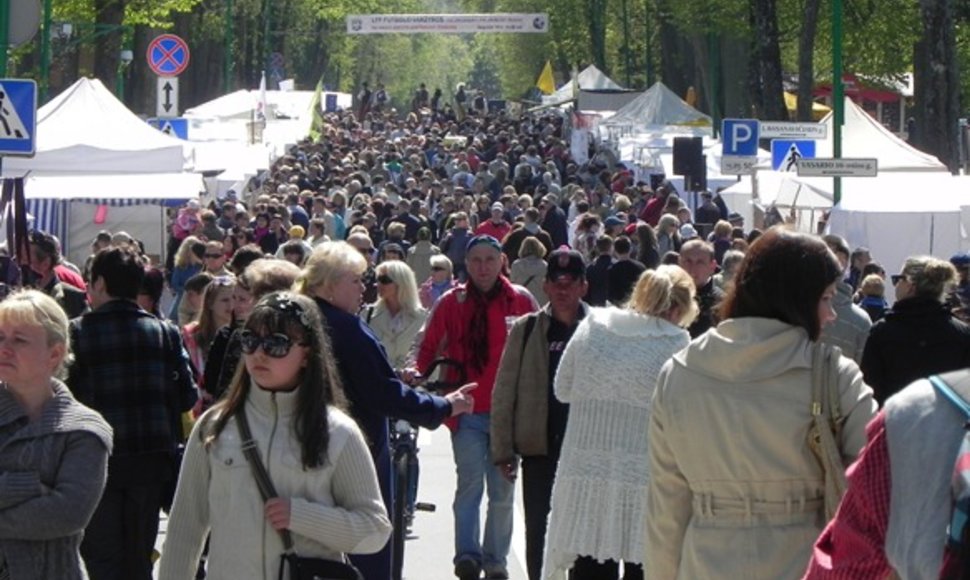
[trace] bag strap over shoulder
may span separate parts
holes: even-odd
[[[249,463],[261,495],[264,502],[271,498],[278,497],[275,487],[261,459],[257,445],[253,437],[243,405],[235,415],[242,438],[242,450],[244,455]],[[289,530],[284,529],[279,531],[284,547],[284,551],[288,553],[293,552],[294,544]]]
[[[932,375],[928,379],[934,388],[949,401],[970,420],[970,404],[950,386],[950,384],[938,375]]]

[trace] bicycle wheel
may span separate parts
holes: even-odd
[[[403,572],[404,548],[406,535],[407,492],[410,486],[408,463],[412,450],[402,448],[395,458],[394,465],[394,484],[395,482],[393,517],[393,574],[394,580],[401,580]]]

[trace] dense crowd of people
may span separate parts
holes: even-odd
[[[480,108],[437,109],[423,85],[408,116],[395,118],[371,92],[355,111],[328,115],[321,139],[294,145],[253,188],[208,204],[192,199],[171,215],[165,264],[151,264],[137,240],[123,232],[99,233],[82,268],[68,262],[53,235],[32,233],[23,289],[0,303],[0,530],[0,578],[151,579],[160,508],[171,514],[160,564],[160,578],[273,578],[293,554],[351,564],[366,580],[387,580],[395,576],[390,517],[394,507],[389,420],[450,429],[456,472],[452,569],[460,580],[509,578],[515,481],[521,470],[528,578],[543,579],[735,578],[882,578],[891,568],[912,579],[963,566],[943,541],[950,513],[944,497],[958,445],[935,451],[933,508],[918,515],[895,492],[914,494],[918,470],[906,419],[930,407],[944,421],[956,412],[933,400],[925,378],[970,367],[970,256],[911,257],[890,280],[867,248],[851,248],[842,238],[798,233],[784,225],[753,229],[715,193],[704,191],[693,212],[669,181],[642,182],[607,150],[591,149],[589,163],[575,163],[567,145],[568,121],[553,112],[517,117]],[[442,396],[411,388],[442,355],[464,367],[466,384]],[[822,461],[808,434],[814,421],[831,430],[834,463]],[[831,520],[833,464],[839,478],[855,459],[843,508]],[[923,532],[918,556],[903,550],[904,541]],[[830,392],[824,405],[815,397],[821,375]]]

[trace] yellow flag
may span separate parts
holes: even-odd
[[[311,122],[309,130],[309,136],[314,143],[319,140],[323,130],[324,121],[323,116],[321,99],[322,99],[323,80],[322,75],[316,86],[314,94],[311,103]]]
[[[536,83],[536,85],[540,91],[547,95],[555,93],[555,85],[551,63],[548,59]]]

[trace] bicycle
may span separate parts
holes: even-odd
[[[393,528],[393,580],[401,580],[403,571],[404,547],[407,533],[411,526],[415,511],[435,512],[436,508],[435,504],[415,502],[419,470],[417,437],[418,429],[406,421],[390,419],[390,443],[392,447],[394,496],[392,520]],[[467,376],[462,365],[453,359],[439,358],[432,362],[425,374],[414,386],[435,394],[453,391],[465,383]],[[428,380],[439,368],[443,371],[448,368],[453,369],[454,380]],[[450,374],[442,371],[442,376]]]

